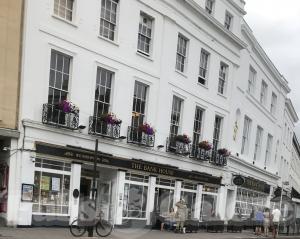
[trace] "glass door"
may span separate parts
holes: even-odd
[[[158,214],[165,214],[169,213],[171,208],[173,208],[174,195],[174,191],[173,189],[169,189],[156,187],[155,192],[155,211],[158,212],[160,213]]]
[[[103,213],[102,215],[105,220],[109,220],[110,218],[109,219],[110,211],[109,213],[111,201],[111,181],[107,181],[105,182],[98,182],[98,186],[97,205],[97,212],[101,212]]]

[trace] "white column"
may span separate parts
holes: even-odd
[[[11,140],[11,146],[10,146],[12,150],[10,153],[11,154],[8,164],[9,162],[9,175],[8,190],[7,211],[7,225],[10,226],[17,226],[19,205],[21,200],[21,182],[21,161],[22,163],[21,156],[21,152],[16,150],[18,147],[17,140]]]
[[[273,190],[273,186],[270,186],[270,192],[267,198],[266,204],[265,207],[270,208],[271,204],[272,194]]]
[[[225,215],[226,204],[227,194],[227,187],[221,186],[219,189],[217,201],[216,211],[216,215],[219,215],[222,221],[223,219],[224,221]]]
[[[73,193],[74,190],[76,189],[80,190],[80,186],[81,170],[81,164],[79,164],[73,163],[71,166],[71,176],[70,189],[70,193],[69,197],[70,199],[69,203],[70,217],[69,223],[71,224],[78,216],[79,206],[79,195],[78,198],[74,198]]]
[[[196,219],[200,220],[201,207],[202,199],[202,195],[203,185],[199,184],[198,186],[197,184],[197,191],[195,205],[195,209],[194,213],[193,218],[198,218]]]
[[[115,224],[118,225],[122,225],[123,204],[124,193],[125,177],[125,172],[123,171],[118,171],[117,174],[117,198],[115,220]]]
[[[147,198],[147,206],[146,211],[147,225],[150,225],[151,223],[151,212],[153,212],[154,208],[155,191],[156,181],[156,177],[154,176],[150,176],[149,179],[148,195]]]
[[[224,188],[227,188],[227,197],[226,204],[225,219],[228,220],[229,220],[234,216],[236,203],[237,187],[238,186],[227,186]]]
[[[174,196],[173,207],[176,211],[175,207],[175,204],[180,200],[181,196],[181,191],[182,181],[177,180],[176,182],[175,180],[175,187]]]

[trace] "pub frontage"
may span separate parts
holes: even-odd
[[[148,226],[151,222],[151,216],[154,212],[160,214],[166,214],[182,197],[186,201],[189,212],[189,218],[201,220],[207,220],[213,214],[218,213],[218,206],[222,201],[221,197],[222,177],[217,177],[204,172],[188,171],[169,165],[154,163],[140,159],[130,158],[132,159],[118,157],[98,151],[97,158],[96,186],[97,198],[97,211],[102,211],[105,218],[109,220],[116,225],[124,225],[132,221],[138,221]],[[28,169],[28,173],[33,172],[33,180],[31,184],[28,180],[22,180],[21,204],[20,208],[26,208],[21,215],[21,225],[44,226],[67,225],[79,216],[84,200],[91,197],[93,173],[94,151],[72,146],[61,146],[40,142],[35,142],[36,152],[31,158],[32,168]],[[78,196],[74,193],[77,189],[80,192]]]

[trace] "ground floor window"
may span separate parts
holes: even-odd
[[[156,187],[155,192],[155,211],[162,215],[163,214],[167,214],[169,213],[171,208],[173,208],[174,200],[174,189],[172,189]]]
[[[251,213],[255,211],[254,210],[258,209],[262,210],[266,207],[268,195],[263,193],[242,188],[238,188],[237,191],[236,201],[235,210],[235,214],[239,214],[243,216],[244,217],[250,217]]]
[[[182,191],[181,192],[181,198],[185,200],[188,210],[188,218],[193,218],[195,210],[196,196],[196,192]]]
[[[54,214],[60,214],[69,215],[69,205],[70,183],[70,173],[68,169],[65,172],[64,163],[60,162],[45,160],[46,164],[45,163],[43,168],[44,160],[37,159],[35,166],[34,182],[33,201],[33,213]]]
[[[148,194],[148,176],[129,173],[126,173],[126,182],[124,187],[123,210],[123,217],[126,218],[146,218],[146,210]]]
[[[216,218],[216,210],[217,198],[217,194],[204,194],[203,192],[202,197],[201,203],[200,220],[202,221],[206,221]]]

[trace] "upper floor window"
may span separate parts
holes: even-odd
[[[225,16],[225,20],[224,25],[226,29],[231,30],[232,26],[233,19],[233,15],[226,11]]]
[[[244,126],[242,139],[242,143],[241,154],[245,154],[248,153],[249,143],[250,139],[250,135],[251,119],[249,117],[245,116],[244,122]]]
[[[221,142],[220,136],[221,138],[221,130],[223,118],[219,116],[216,115],[215,118],[214,126],[213,139],[213,150],[215,151],[219,148],[221,143],[220,140]]]
[[[148,86],[140,82],[136,81],[135,83],[134,92],[133,102],[132,115],[132,121],[131,123],[132,127],[137,128],[144,123],[146,115],[146,103],[147,98]]]
[[[195,147],[195,149],[200,141],[202,132],[202,125],[204,110],[199,107],[196,107],[194,120],[193,137],[193,147]]]
[[[273,136],[269,134],[268,133],[267,144],[266,148],[265,161],[265,166],[269,165],[271,156],[272,146],[273,140]]]
[[[181,111],[183,100],[180,98],[176,96],[173,96],[172,110],[171,113],[170,131],[170,138],[172,138],[178,134],[179,133],[180,121],[181,115]]]
[[[208,52],[202,49],[201,51],[200,60],[199,74],[198,78],[198,82],[201,84],[206,85],[207,83],[208,68],[209,54]]]
[[[219,76],[218,89],[218,93],[223,94],[225,93],[225,86],[227,75],[228,70],[228,66],[224,63],[222,62],[220,63]]]
[[[276,114],[277,98],[277,95],[273,92],[272,93],[271,105],[270,110],[271,114],[274,115]]]
[[[73,17],[73,12],[74,0],[55,0],[54,3],[54,14],[66,20],[71,21],[72,21]]]
[[[71,57],[63,53],[59,52],[55,50],[52,50],[51,53],[50,72],[49,83],[48,104],[56,105],[63,101],[63,100],[67,100],[68,92],[68,88],[70,77],[70,71]]]
[[[256,137],[255,144],[254,157],[254,161],[258,160],[260,159],[261,147],[262,143],[263,129],[259,126],[257,126]]]
[[[100,36],[101,36],[110,40],[114,41],[115,39],[116,31],[117,11],[118,4],[118,0],[102,0],[101,3],[101,7],[100,26]]]
[[[176,70],[181,71],[179,72],[184,72],[185,70],[186,65],[187,49],[188,39],[183,36],[180,33],[178,36],[177,48],[176,61]]]
[[[110,109],[111,94],[112,86],[112,82],[114,75],[114,73],[110,71],[100,67],[97,68],[96,86],[95,93],[94,112],[94,116],[99,117],[103,115],[108,113]]]
[[[152,39],[151,40],[152,34],[152,30],[153,18],[152,18],[144,13],[141,13],[140,16],[139,28],[138,39],[138,51],[146,55],[150,55],[150,51]]]
[[[214,2],[214,0],[206,0],[205,9],[207,13],[212,14],[213,10]]]
[[[254,94],[255,92],[256,75],[256,71],[250,66],[249,72],[248,87],[248,91],[250,94]]]
[[[262,81],[261,87],[260,102],[262,105],[265,105],[267,97],[267,94],[268,86],[265,81]]]

